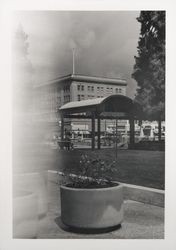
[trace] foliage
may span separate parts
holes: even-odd
[[[14,105],[17,110],[20,111],[26,112],[29,108],[31,104],[32,87],[33,69],[32,65],[28,57],[28,48],[29,50],[28,36],[24,31],[21,25],[19,25],[13,37],[12,46],[12,63],[13,85],[13,98],[15,105]]]
[[[136,97],[135,99],[143,106],[143,109],[147,119],[155,120],[164,120],[165,116],[165,11],[141,11],[140,15],[137,19],[141,24],[141,31],[138,43],[138,56],[135,56],[135,60],[134,71],[132,77],[137,81],[138,87]]]
[[[109,161],[104,161],[99,158],[93,158],[92,156],[82,155],[81,156],[80,162],[79,166],[74,174],[71,174],[68,169],[67,171],[65,168],[61,184],[62,183],[63,185],[67,185],[78,188],[95,188],[101,187],[112,186],[113,177],[115,173],[117,173],[116,161],[107,162]]]

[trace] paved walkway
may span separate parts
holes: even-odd
[[[164,239],[164,209],[160,207],[150,205],[128,200],[125,201],[124,206],[124,221],[121,228],[114,231],[108,233],[98,234],[81,234],[65,231],[66,229],[61,222],[60,217],[60,206],[59,187],[54,182],[52,183],[50,182],[48,187],[49,193],[49,207],[48,216],[45,218],[40,220],[38,238],[41,239],[43,238],[48,239],[97,239],[158,239]]]

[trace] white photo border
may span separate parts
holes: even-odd
[[[0,2],[1,12],[1,17],[0,22],[2,34],[1,45],[1,96],[0,100],[1,116],[1,125],[0,129],[1,137],[1,174],[0,181],[2,196],[0,205],[1,207],[1,236],[0,249],[5,250],[19,250],[23,249],[28,250],[35,249],[39,250],[72,249],[83,249],[88,250],[99,249],[103,250],[112,249],[134,250],[139,249],[157,249],[164,250],[168,249],[172,250],[176,249],[176,236],[175,232],[176,216],[176,201],[175,197],[176,183],[175,179],[176,173],[176,158],[174,153],[176,153],[175,147],[176,133],[175,127],[176,121],[174,101],[175,97],[175,63],[174,56],[176,40],[176,36],[174,31],[175,27],[175,10],[174,1],[170,0],[150,0],[146,1],[138,0],[126,0],[122,1],[118,0],[114,1],[110,0],[62,0],[32,0],[28,1],[16,0],[6,0]],[[22,240],[12,239],[12,204],[11,200],[12,190],[12,140],[11,126],[12,122],[11,101],[11,51],[10,53],[11,46],[10,42],[11,36],[11,15],[14,10],[100,10],[104,11],[109,10],[126,10],[130,11],[143,10],[166,10],[166,102],[166,173],[165,177],[166,189],[165,202],[165,239],[161,240],[141,240],[136,239],[132,240],[122,240],[118,239],[108,240],[98,240],[84,239],[80,240],[70,239],[65,240],[61,239],[43,240]]]

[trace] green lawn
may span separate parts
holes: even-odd
[[[165,153],[161,151],[154,151],[132,150],[118,150],[117,165],[118,170],[119,168],[118,174],[113,178],[118,181],[126,183],[161,189],[164,189],[165,169]],[[78,166],[81,154],[92,154],[91,150],[83,150],[76,149],[72,151],[44,149],[34,150],[33,153],[23,153],[23,157],[18,158],[21,160],[15,160],[14,167],[14,172],[29,172],[52,169],[53,170],[58,170],[62,171],[64,167],[65,168],[69,168],[73,172]],[[98,157],[104,159],[115,160],[115,153],[114,149],[102,149],[100,150],[95,150],[93,153],[94,157]]]
[[[113,178],[121,182],[132,184],[161,189],[164,189],[164,179],[165,165],[164,152],[154,151],[130,150],[119,150],[117,158],[117,167],[119,170],[117,175]],[[74,170],[79,163],[80,155],[85,153],[88,154],[92,154],[91,150],[75,150],[70,152],[64,151],[58,154],[58,165],[57,169],[62,171],[63,167],[72,169],[74,173]],[[97,150],[93,152],[94,157],[98,157],[105,160],[110,159],[115,160],[115,151],[112,149],[103,149],[101,150]]]

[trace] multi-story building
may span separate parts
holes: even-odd
[[[59,119],[60,121],[58,110],[61,106],[69,102],[75,101],[79,101],[89,99],[105,97],[115,94],[126,95],[126,88],[127,84],[126,80],[118,78],[112,78],[89,76],[74,74],[64,76],[47,82],[36,87],[35,88],[34,108],[35,120],[39,122],[43,121],[52,127],[53,134],[58,130]],[[86,122],[89,130],[89,121],[80,121],[72,120],[72,126],[72,127],[80,125]],[[68,124],[71,124],[68,119]]]

